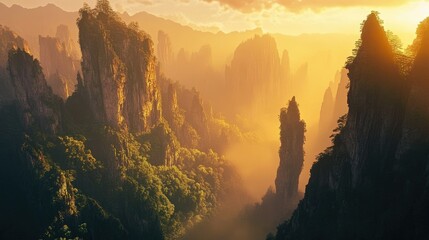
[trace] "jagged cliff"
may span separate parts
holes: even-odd
[[[300,117],[298,106],[294,96],[289,102],[288,108],[281,109],[280,116],[280,141],[281,143],[279,153],[280,161],[275,182],[276,190],[276,194],[279,199],[279,202],[287,206],[291,204],[291,202],[295,202],[298,195],[298,183],[304,160],[305,123]]]
[[[127,128],[134,132],[147,132],[161,120],[161,101],[156,79],[156,64],[152,41],[149,36],[141,31],[133,24],[128,26],[112,13],[112,9],[94,10],[84,8],[78,21],[79,31],[79,36],[83,59],[82,64],[82,69],[85,88],[87,89],[91,109],[97,121],[108,124],[116,128]]]
[[[76,84],[76,76],[80,69],[80,62],[78,59],[75,47],[69,35],[68,27],[64,25],[60,25],[57,29],[57,37],[45,37],[39,36],[40,56],[40,60],[49,85],[51,86],[55,94],[56,94],[66,100],[73,92]]]
[[[0,26],[0,103],[1,107],[13,105],[17,108],[20,120],[25,128],[37,126],[40,130],[53,133],[57,131],[59,126],[60,101],[53,95],[52,91],[47,84],[41,68],[39,62],[31,56],[26,42],[7,28]]]
[[[361,38],[357,45],[356,55],[348,60],[347,67],[349,71],[350,87],[348,94],[349,114],[339,120],[339,126],[333,139],[334,145],[319,156],[311,171],[311,176],[304,198],[290,220],[279,227],[276,239],[428,239],[429,231],[426,226],[429,222],[428,207],[429,198],[428,191],[428,178],[429,134],[427,124],[427,118],[429,111],[426,97],[422,96],[429,80],[426,65],[429,60],[428,42],[421,41],[418,45],[414,62],[400,52],[390,40],[380,23],[377,13],[371,13],[363,24]],[[429,39],[428,24],[421,24],[417,33],[419,39]]]
[[[333,119],[335,123],[341,116],[342,116],[347,113],[348,109],[347,103],[348,83],[349,85],[348,70],[344,68],[340,71],[340,76],[338,86],[335,88],[338,89],[332,93],[336,93],[335,96],[335,100],[333,112]]]
[[[318,141],[321,143],[325,142],[325,140],[328,140],[331,133],[334,128],[336,121],[337,120],[333,120],[334,102],[333,96],[332,94],[331,87],[328,87],[325,92],[320,112],[319,123]]]
[[[47,84],[38,61],[26,52],[20,49],[9,51],[8,68],[13,89],[14,95],[14,99],[16,102],[24,128],[40,127],[40,130],[51,133],[55,133],[58,129],[60,121],[60,105],[61,103],[57,97],[53,94],[51,89]]]
[[[82,57],[81,56],[79,49],[77,46],[77,44],[71,35],[70,30],[68,26],[63,24],[60,24],[57,28],[55,37],[61,41],[64,45],[64,47],[67,52],[72,59],[78,60]]]
[[[157,55],[160,65],[160,71],[164,73],[167,77],[172,77],[172,64],[174,64],[174,53],[172,47],[170,38],[166,33],[162,31],[158,31]]]
[[[278,109],[282,79],[280,59],[275,39],[269,35],[257,36],[244,42],[237,47],[230,65],[226,67],[225,75],[226,81],[226,88],[228,89],[230,97],[236,111],[242,113],[246,112],[251,114],[258,109],[263,112],[270,108]]]
[[[7,68],[8,61],[9,55],[8,55],[10,50],[19,48],[24,50],[30,52],[27,44],[25,40],[20,37],[6,27],[0,25],[0,104],[2,103],[11,101],[13,98],[13,88]]]

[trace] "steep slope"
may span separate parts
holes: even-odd
[[[282,81],[281,76],[280,59],[275,39],[269,35],[257,36],[244,42],[237,47],[230,65],[226,67],[225,74],[226,88],[229,92],[230,102],[235,104],[234,108],[234,112],[254,114],[256,112],[265,112],[270,108],[278,108],[280,95],[280,88]]]
[[[128,26],[114,15],[112,9],[106,9],[98,11],[92,11],[88,8],[83,8],[78,22],[80,43],[83,57],[82,68],[84,83],[87,89],[91,108],[97,121],[108,124],[117,128],[121,127],[128,128],[134,132],[144,132],[155,126],[161,120],[161,101],[156,79],[155,60],[152,41],[149,36],[142,32],[135,26]]]
[[[284,203],[287,205],[296,200],[298,193],[298,184],[299,176],[303,167],[304,157],[305,125],[304,121],[300,119],[300,113],[294,96],[289,102],[288,108],[281,109],[280,118],[280,139],[281,143],[279,153],[280,161],[275,182],[276,189],[276,193],[280,203]]]
[[[14,35],[6,34],[4,46],[8,46],[8,73],[13,93],[11,101],[0,104],[0,196],[0,239],[179,239],[194,226],[211,215],[230,198],[243,199],[240,180],[233,166],[213,151],[204,152],[182,147],[167,123],[159,116],[159,122],[147,122],[128,114],[147,100],[157,106],[160,98],[152,99],[150,93],[160,91],[150,70],[155,67],[150,38],[140,32],[135,25],[129,27],[121,22],[117,14],[113,12],[107,0],[99,0],[95,9],[82,8],[80,22],[84,36],[93,33],[101,38],[81,38],[81,46],[88,51],[84,56],[84,62],[85,80],[78,73],[76,90],[63,105],[60,98],[55,96],[47,84],[38,61],[24,51],[14,48],[16,40],[22,39]],[[95,94],[101,93],[127,95],[136,99],[123,98],[109,99],[110,103],[121,109],[115,117],[123,118],[123,123],[114,118],[103,118],[107,114],[103,99]],[[201,99],[190,94],[192,113],[196,116],[195,123],[203,116]],[[100,92],[95,91],[91,81],[101,71],[103,76],[96,79]],[[141,49],[132,55],[130,49]],[[130,60],[125,62],[125,54],[129,54]],[[125,49],[124,42],[133,45]],[[100,103],[100,109],[93,108]],[[146,129],[139,132],[139,126]],[[96,61],[91,57],[99,57]],[[146,113],[141,113],[143,119]],[[104,51],[104,55],[97,50]]]
[[[0,25],[0,103],[7,102],[11,101],[14,96],[13,92],[13,88],[9,73],[8,73],[7,69],[9,54],[9,50],[13,49],[17,49],[19,48],[29,52],[28,44],[20,37],[13,32],[8,28]]]
[[[71,95],[77,82],[76,79],[77,74],[80,70],[80,61],[77,55],[77,51],[70,37],[68,27],[64,25],[60,25],[57,29],[57,37],[45,37],[39,36],[40,55],[40,59],[46,78],[47,76],[48,83],[53,89],[54,93],[66,100]]]
[[[333,93],[335,94],[335,100],[333,112],[333,119],[335,122],[342,116],[347,113],[348,109],[347,101],[348,85],[349,85],[348,70],[344,68],[343,68],[340,73],[340,80],[337,87],[337,91]]]
[[[320,112],[319,123],[319,141],[322,140],[327,139],[330,135],[331,132],[333,128],[333,121],[332,117],[334,109],[334,100],[332,94],[331,88],[329,87],[328,87],[325,92]]]
[[[40,127],[40,130],[51,133],[55,133],[58,129],[60,121],[60,107],[61,101],[53,94],[51,89],[47,84],[38,61],[26,52],[20,49],[9,52],[8,68],[14,92],[14,99],[17,103],[18,111],[22,113],[21,120],[25,128],[36,127],[34,126]]]
[[[340,119],[336,135],[333,139],[334,145],[321,154],[311,170],[311,178],[304,198],[290,220],[278,228],[277,239],[427,239],[429,232],[425,226],[429,223],[428,206],[428,174],[427,169],[428,161],[427,122],[423,123],[428,112],[423,95],[418,93],[427,80],[427,68],[420,67],[428,62],[427,44],[422,41],[410,74],[405,71],[408,60],[391,45],[376,13],[371,13],[363,25],[361,39],[358,43],[357,55],[350,59],[347,66],[350,79],[350,87],[348,95],[349,114]],[[427,25],[421,24],[418,31],[418,38],[424,39],[428,36]]]

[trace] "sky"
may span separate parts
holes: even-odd
[[[131,14],[144,11],[199,29],[214,31],[220,30],[225,32],[242,31],[249,29],[260,28],[265,32],[272,33],[281,33],[291,35],[296,35],[306,33],[346,33],[355,34],[359,32],[360,23],[371,10],[379,11],[387,29],[400,36],[404,42],[409,42],[413,38],[417,24],[429,15],[429,0],[111,0],[112,7],[121,12],[125,11]],[[86,2],[91,6],[95,5],[95,0],[0,0],[3,3],[7,5],[18,4],[25,7],[32,7],[43,6],[49,3],[53,3],[68,11],[76,11]]]

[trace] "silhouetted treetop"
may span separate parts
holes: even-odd
[[[358,55],[365,56],[367,58],[371,58],[375,56],[379,56],[387,60],[394,58],[394,53],[401,53],[402,44],[399,38],[390,31],[385,31],[383,25],[382,27],[383,22],[380,18],[378,12],[373,11],[367,17],[367,19],[362,22],[361,27],[361,36],[359,40],[355,44],[355,49],[353,49],[352,54],[347,60],[346,65],[352,64]]]
[[[110,5],[109,1],[107,0],[98,0],[96,5],[95,10],[99,13],[112,14],[114,14],[114,12]]]
[[[422,45],[423,44],[426,42],[427,42],[429,35],[429,17],[427,18],[421,22],[420,22],[416,31],[416,37],[412,44],[408,47],[407,52],[408,54],[412,56],[416,56]],[[426,41],[424,41],[425,39],[426,37]]]
[[[291,122],[299,122],[300,120],[300,113],[297,102],[296,103],[295,95],[289,102],[288,106],[287,111],[282,111],[281,118],[283,118],[283,117],[287,119],[286,121]],[[285,108],[284,110],[286,110]]]

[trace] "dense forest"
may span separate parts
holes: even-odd
[[[419,24],[414,42],[404,49],[398,36],[385,29],[378,12],[372,11],[361,24],[361,35],[344,66],[337,65],[334,81],[314,84],[331,72],[338,56],[333,54],[332,64],[325,49],[332,45],[339,53],[343,47],[334,44],[349,38],[339,38],[330,42],[320,36],[301,36],[291,37],[252,31],[216,34],[197,31],[144,13],[132,15],[116,12],[108,0],[97,0],[94,8],[86,4],[76,13],[62,12],[51,5],[31,10],[0,5],[0,28],[0,221],[0,239],[155,239],[222,240],[391,239],[429,239],[429,101],[426,93],[429,89],[429,17]],[[13,12],[39,14],[47,9],[56,13],[46,18],[61,16],[62,21],[45,23],[35,18],[35,22],[49,25],[45,30],[29,27],[24,37],[16,32],[23,29]],[[321,42],[312,53],[323,57],[295,54],[315,44]],[[177,44],[189,42],[190,47],[177,49]],[[313,106],[315,98],[321,105]]]
[[[177,239],[196,223],[211,214],[227,195],[241,197],[240,180],[234,167],[226,160],[211,149],[222,149],[220,138],[237,137],[240,132],[221,120],[209,115],[202,105],[198,92],[192,92],[172,83],[158,75],[151,39],[134,24],[126,25],[112,9],[107,1],[99,1],[94,10],[86,6],[80,10],[78,22],[82,55],[82,75],[77,74],[75,91],[64,101],[52,91],[47,82],[38,60],[33,58],[26,47],[25,41],[5,27],[1,27],[1,78],[9,97],[2,93],[1,110],[1,187],[1,238],[8,239]]]

